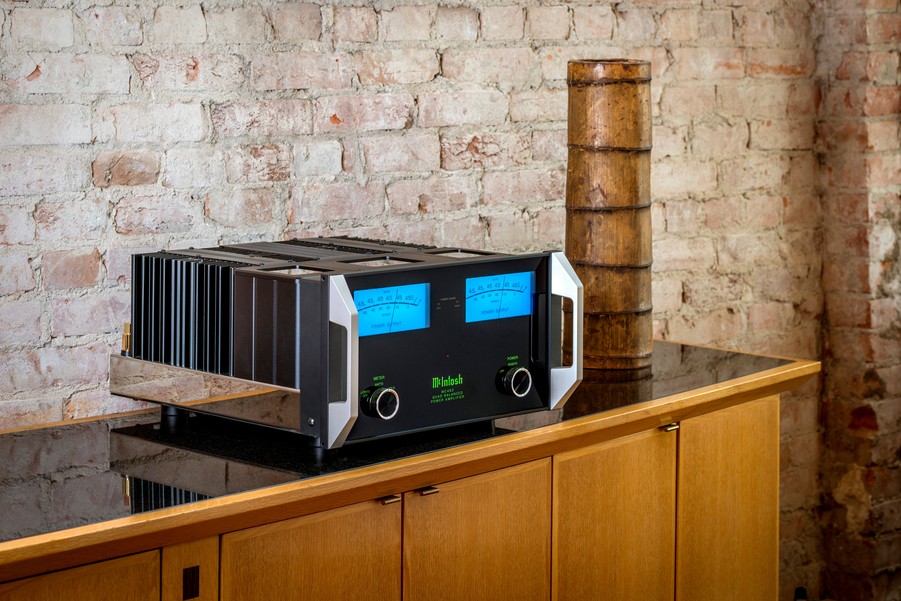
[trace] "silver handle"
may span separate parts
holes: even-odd
[[[328,429],[326,443],[326,448],[330,449],[339,447],[343,445],[358,416],[359,408],[358,376],[359,372],[358,359],[359,355],[358,348],[358,314],[351,294],[343,276],[334,276],[329,278],[329,321],[344,328],[346,354],[344,360],[345,370],[341,377],[344,381],[343,399],[328,399]]]
[[[571,299],[573,306],[572,333],[571,337],[572,345],[571,351],[572,365],[568,366],[550,364],[550,397],[549,408],[554,409],[563,406],[582,379],[583,373],[583,285],[562,251],[550,254],[550,292],[552,296]],[[561,312],[552,310],[550,325],[554,332],[561,330],[563,326]]]

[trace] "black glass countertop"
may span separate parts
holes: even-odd
[[[585,370],[585,378],[564,408],[358,444],[327,451],[312,449],[301,435],[214,417],[197,415],[162,422],[159,410],[0,434],[0,541],[6,541],[216,497],[353,469],[522,431],[673,395],[785,365],[790,361],[656,341],[650,373]]]

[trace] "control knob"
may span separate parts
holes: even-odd
[[[393,388],[379,387],[369,389],[369,395],[362,398],[361,407],[365,414],[374,417],[385,420],[390,420],[397,414],[399,407],[399,395]]]
[[[532,377],[528,369],[524,367],[518,366],[508,368],[503,372],[502,379],[502,387],[505,393],[510,394],[519,398],[525,397],[531,390],[532,386]]]

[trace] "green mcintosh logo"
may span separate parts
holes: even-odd
[[[432,377],[432,388],[435,389],[456,386],[463,384],[463,378],[461,374],[455,376],[437,377]]]

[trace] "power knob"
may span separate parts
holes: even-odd
[[[520,398],[524,397],[531,391],[532,385],[532,376],[526,367],[513,367],[508,369],[503,373],[502,384],[503,389],[506,393]]]
[[[377,387],[369,390],[369,394],[363,398],[361,404],[363,412],[367,415],[385,420],[390,420],[397,414],[399,407],[399,394],[392,388]]]

